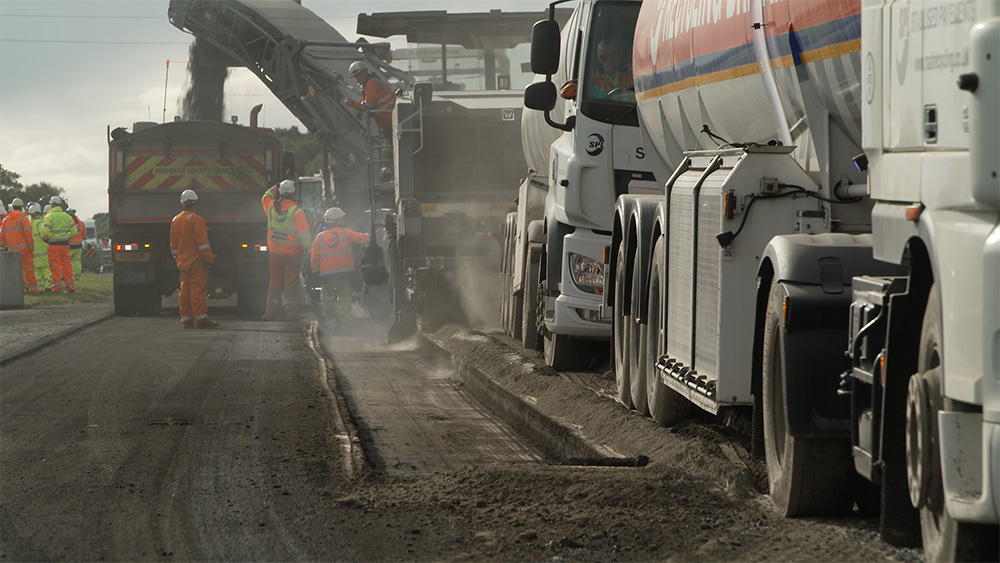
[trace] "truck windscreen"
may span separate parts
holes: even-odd
[[[618,123],[636,119],[635,110],[636,103],[631,63],[634,29],[640,5],[636,2],[619,3],[607,2],[595,7],[590,33],[594,40],[589,42],[585,56],[583,83],[581,97],[581,111],[589,117],[601,121]]]

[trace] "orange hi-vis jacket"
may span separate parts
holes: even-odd
[[[79,218],[74,215],[70,216],[77,228],[78,234],[69,240],[70,248],[82,248],[82,242],[86,235],[86,228],[83,222]]]
[[[170,240],[171,252],[175,259],[178,267],[182,272],[191,270],[193,266],[200,265],[202,261],[206,264],[210,264],[215,260],[209,243],[207,234],[208,230],[204,219],[194,211],[184,210],[174,217],[171,223]]]
[[[311,269],[322,277],[331,274],[354,271],[354,262],[352,244],[366,244],[370,238],[368,234],[359,233],[348,228],[336,226],[319,233],[312,246],[311,255]]]
[[[23,211],[13,210],[3,219],[0,229],[0,245],[11,251],[18,251],[23,253],[25,250],[32,253],[34,252],[34,235],[30,218]]]
[[[277,254],[290,255],[309,250],[312,242],[310,230],[304,213],[294,200],[284,198],[278,199],[277,189],[273,187],[266,191],[262,199],[262,206],[268,218],[268,251]]]
[[[395,105],[396,97],[387,84],[376,76],[371,75],[361,87],[362,91],[362,102],[348,99],[347,104],[359,110],[365,109],[375,112],[374,117],[378,131],[382,132],[390,129],[392,121],[392,111]]]

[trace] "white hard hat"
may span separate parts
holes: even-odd
[[[354,61],[349,67],[349,76],[353,77],[363,72],[367,72],[368,69],[364,62],[360,61]]]
[[[346,216],[345,212],[341,208],[337,207],[330,207],[324,214],[324,221],[330,223],[338,220]]]
[[[24,205],[23,200],[20,198],[14,198],[11,202],[10,206],[15,207],[23,207]]]
[[[43,213],[48,214],[51,209],[52,209],[52,205],[50,203],[43,208]]]
[[[42,212],[42,208],[41,207],[38,203],[32,202],[28,205],[27,212],[30,214],[40,213]]]
[[[180,201],[182,205],[186,205],[190,203],[198,201],[198,196],[194,190],[188,189],[182,192],[180,197]]]
[[[5,215],[8,213],[7,212],[6,208],[2,202],[1,200],[0,202],[0,215]]]
[[[49,204],[53,206],[57,205],[61,206],[65,205],[62,199],[58,196],[52,196],[50,199]]]
[[[282,195],[291,195],[295,194],[296,189],[294,181],[289,180],[283,180],[279,185],[278,191]]]
[[[75,215],[76,211],[76,209],[74,208],[68,208],[66,211],[67,213],[71,215]]]

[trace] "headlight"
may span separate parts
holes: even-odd
[[[585,292],[597,295],[603,295],[604,285],[604,267],[603,263],[595,259],[574,253],[569,253],[570,271],[573,282],[579,289]]]

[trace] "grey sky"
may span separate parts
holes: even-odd
[[[186,65],[191,36],[171,26],[166,16],[168,0],[0,0],[0,165],[19,174],[24,185],[46,182],[66,189],[68,199],[84,219],[107,210],[107,127],[130,126],[133,121],[162,121],[165,105],[167,120],[172,119],[187,78]],[[482,12],[494,9],[543,12],[549,2],[543,0],[302,0],[302,4],[334,26],[349,40],[355,39],[357,13],[427,10],[446,10],[453,13]],[[262,124],[271,127],[302,126],[248,70],[235,71],[226,83],[226,114],[238,115],[245,124],[251,107],[263,102]]]

